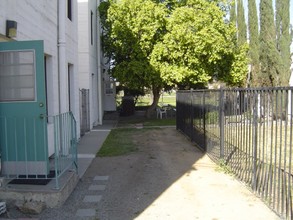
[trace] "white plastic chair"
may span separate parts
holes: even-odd
[[[161,117],[159,118],[162,119],[164,114],[165,114],[165,118],[167,118],[167,109],[165,108],[160,108],[159,105],[156,109],[157,114],[157,118]]]

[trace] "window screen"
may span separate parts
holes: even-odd
[[[108,95],[110,94],[114,94],[114,83],[112,82],[106,82],[105,85],[105,94],[109,94]]]
[[[34,51],[5,51],[0,53],[0,102],[19,101],[35,101],[35,66]]]

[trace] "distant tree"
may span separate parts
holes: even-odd
[[[260,86],[262,81],[261,78],[260,72],[259,49],[259,35],[258,20],[256,4],[255,0],[248,0],[248,18],[249,48],[249,54],[251,70],[250,78],[252,79],[248,80],[251,82],[253,86]]]
[[[241,45],[246,44],[247,42],[247,28],[246,21],[244,13],[244,9],[242,0],[237,0],[237,22],[238,38],[238,44]]]
[[[229,12],[230,18],[230,23],[234,23],[232,24],[236,25],[236,6],[235,8],[236,4],[235,0],[231,0],[230,13]]]
[[[146,95],[146,92],[144,88],[136,89],[129,89],[123,86],[124,85],[120,85],[116,87],[116,94],[120,93],[122,90],[124,94],[124,96],[132,96],[134,99],[134,103],[136,104],[140,96],[141,97]]]
[[[280,86],[280,68],[279,70],[280,62],[280,57],[277,49],[276,36],[276,31],[274,17],[274,13],[272,4],[272,0],[261,0],[260,3],[260,54],[261,76],[261,81],[259,82],[261,86]]]
[[[281,61],[279,69],[280,69],[280,85],[283,86],[288,86],[290,77],[290,67],[291,63],[290,50],[291,39],[290,34],[290,23],[289,10],[290,6],[289,4],[289,0],[276,0],[276,20],[277,42],[277,47],[281,57]]]
[[[247,47],[248,49],[247,36],[247,28],[246,21],[245,17],[243,4],[243,0],[237,0],[237,13],[236,17],[237,23],[237,42],[240,48],[241,47]],[[246,82],[246,86],[250,83],[248,82],[250,77],[249,75],[248,66],[246,67],[247,73]]]

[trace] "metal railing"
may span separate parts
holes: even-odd
[[[56,188],[59,189],[59,179],[64,173],[70,169],[75,169],[76,173],[78,168],[77,161],[77,134],[76,120],[71,112],[66,112],[68,113],[64,113],[51,117],[53,118],[54,136],[54,157],[53,155],[54,166],[53,166],[55,173],[56,184]]]
[[[1,176],[9,181],[17,179],[25,180],[29,179],[38,180],[55,180],[55,188],[59,190],[59,179],[64,173],[70,169],[75,169],[77,173],[77,147],[76,122],[72,113],[70,112],[65,113],[54,116],[48,116],[47,118],[31,117],[10,117],[0,116],[0,139],[1,161]],[[54,148],[52,156],[50,156],[48,151],[49,147]]]
[[[184,133],[214,160],[228,167],[236,176],[236,177],[250,185],[254,192],[262,198],[271,208],[282,216],[290,220],[293,216],[292,201],[292,186],[293,180],[292,167],[292,140],[293,130],[292,126],[293,122],[292,112],[293,108],[292,87],[286,88],[235,89],[211,90],[179,91],[177,94],[177,129]]]

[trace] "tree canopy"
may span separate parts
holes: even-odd
[[[168,84],[175,85],[179,82],[207,84],[213,77],[223,81],[231,85],[238,85],[242,83],[245,78],[247,73],[246,52],[245,48],[238,48],[235,36],[235,26],[224,22],[223,18],[224,13],[215,2],[211,2],[200,0],[188,1],[188,7],[176,7],[166,21],[166,33],[163,38],[163,41],[157,43],[152,53],[151,62],[155,69],[160,73],[162,80]]]
[[[238,47],[235,35],[236,31],[235,26],[224,21],[225,12],[218,1],[194,0],[184,0],[180,1],[170,0],[166,1],[144,0],[111,0],[100,4],[100,15],[104,29],[103,34],[103,45],[105,54],[110,58],[113,67],[111,73],[121,83],[131,88],[139,88],[144,87],[152,89],[154,96],[153,108],[157,105],[161,89],[167,86],[174,86],[181,84],[205,85],[213,79],[221,80],[230,85],[241,85],[247,74],[247,63],[246,59],[247,47]]]

